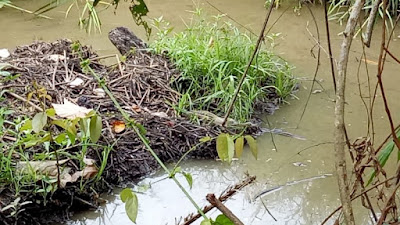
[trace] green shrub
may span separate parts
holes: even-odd
[[[215,16],[211,22],[204,20],[199,9],[184,31],[169,35],[172,30],[161,18],[154,20],[154,25],[158,30],[157,38],[150,46],[156,53],[165,53],[175,64],[182,73],[178,79],[173,82],[173,87],[182,94],[177,110],[206,110],[221,115],[225,113],[232,98],[239,81],[255,48],[256,38],[242,32],[232,24],[223,20],[221,16]],[[237,121],[247,121],[253,112],[254,104],[258,101],[267,101],[271,97],[277,97],[283,99],[292,93],[295,83],[291,73],[291,68],[286,62],[275,55],[264,46],[262,46],[248,73],[233,109],[232,116]],[[273,37],[266,37],[265,42],[273,46]]]

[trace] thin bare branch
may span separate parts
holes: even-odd
[[[264,39],[264,35],[267,24],[269,20],[269,18],[272,12],[273,6],[276,0],[272,0],[271,4],[268,11],[262,28],[256,44],[255,49],[247,66],[245,71],[241,78],[237,87],[236,88],[234,96],[230,104],[223,121],[222,126],[226,126],[225,125],[233,108],[235,102],[241,89],[241,87],[244,81],[254,59],[261,45],[262,40]]]

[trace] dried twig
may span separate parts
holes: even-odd
[[[233,214],[231,210],[225,206],[222,202],[217,199],[214,194],[211,193],[206,196],[206,198],[213,206],[217,208],[227,217],[236,225],[244,225],[238,217]]]
[[[396,176],[392,177],[391,177],[379,183],[374,185],[367,189],[363,191],[359,194],[351,198],[351,201],[353,201],[358,198],[365,194],[366,193],[374,189],[383,184],[387,183],[387,182],[396,178]],[[343,206],[340,206],[337,208],[332,212],[322,221],[321,225],[323,225],[327,222],[328,222],[331,217],[341,209],[342,209]]]
[[[390,110],[388,104],[385,92],[385,90],[383,86],[382,78],[382,74],[384,67],[384,62],[383,64],[384,58],[384,54],[386,39],[386,14],[387,13],[383,13],[382,34],[381,47],[378,64],[378,74],[377,74],[379,86],[381,91],[386,113],[389,120],[391,130],[392,134],[393,140],[398,149],[400,150],[400,142],[397,137],[392,118]],[[386,12],[387,6],[388,8],[388,4],[387,0],[384,0],[383,5],[384,3],[383,11]]]
[[[249,177],[245,180],[238,184],[237,184],[230,188],[221,195],[218,199],[221,202],[223,202],[227,200],[231,197],[236,193],[246,186],[250,184],[255,181],[256,177],[254,176],[250,176],[252,177]],[[186,217],[181,225],[188,225],[192,223],[202,216],[198,213],[196,214],[192,214]],[[203,212],[206,213],[213,209],[215,207],[212,205],[208,205],[203,208]]]

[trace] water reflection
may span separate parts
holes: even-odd
[[[338,204],[323,193],[326,187],[332,184],[332,176],[316,177],[293,184],[275,184],[263,179],[262,183],[257,181],[232,197],[226,204],[234,213],[238,215],[245,224],[257,225],[266,224],[314,224],[313,222],[321,221],[327,211],[333,210]],[[196,211],[192,205],[172,180],[164,179],[165,175],[159,174],[155,175],[140,182],[139,185],[151,185],[148,190],[138,193],[138,197],[140,206],[137,224],[150,225],[162,225],[167,224],[174,225],[181,217]],[[200,206],[206,205],[205,196],[209,193],[214,193],[218,195],[224,191],[228,186],[233,185],[243,179],[246,171],[237,162],[230,166],[218,162],[206,161],[189,161],[182,165],[183,170],[192,174],[193,178],[193,188],[189,191]],[[93,225],[130,224],[129,220],[125,213],[124,205],[117,195],[118,189],[115,194],[107,197],[109,203],[94,212],[76,215],[76,221],[70,222],[69,225],[76,225],[80,224]],[[263,190],[281,186],[280,189],[265,195],[254,201],[254,197]],[[214,218],[220,213],[216,209],[207,214]],[[189,189],[184,177],[178,175],[178,179]],[[267,206],[276,221],[266,211],[265,206]],[[193,224],[200,224],[199,221]]]

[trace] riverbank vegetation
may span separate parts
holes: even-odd
[[[255,48],[252,43],[254,39],[240,32],[229,23],[204,23],[199,31],[195,29],[173,36],[164,36],[165,42],[160,39],[151,45],[154,52],[168,51],[181,57],[197,51],[187,62],[174,61],[174,55],[168,56],[149,52],[144,43],[136,37],[130,35],[130,40],[137,41],[126,47],[113,42],[121,52],[126,53],[116,65],[108,66],[100,64],[100,57],[88,47],[68,40],[61,40],[53,43],[39,42],[20,47],[1,60],[0,141],[1,139],[0,166],[3,172],[0,177],[1,221],[8,223],[48,223],[64,221],[74,210],[94,208],[101,202],[100,194],[123,182],[131,182],[161,167],[165,169],[164,162],[180,161],[186,157],[214,158],[218,155],[224,161],[231,162],[236,149],[236,156],[240,157],[245,143],[249,144],[252,154],[257,158],[256,140],[248,134],[258,134],[261,130],[257,124],[246,122],[251,118],[255,103],[279,102],[292,93],[295,82],[290,73],[290,66],[271,52],[262,50],[250,71],[232,118],[226,126],[221,126],[221,114],[227,109],[216,105],[228,104],[245,67],[246,59]],[[178,163],[172,171],[166,170],[172,180],[176,173],[182,173],[191,184],[191,176],[180,169]],[[203,40],[195,41],[195,36],[211,28]],[[126,204],[137,204],[130,194]],[[127,32],[126,28],[118,28],[114,34]],[[181,55],[172,50],[182,50],[192,48]],[[187,34],[192,39],[185,43],[182,38]],[[194,117],[203,122],[198,124],[190,121]],[[211,95],[217,87],[221,95]],[[172,49],[174,41],[176,46],[182,49]],[[190,104],[184,98],[192,99]],[[235,57],[229,56],[233,51]],[[206,57],[199,61],[201,55]]]
[[[172,30],[162,18],[154,19],[154,25],[158,31],[156,40],[149,46],[157,53],[167,55],[182,73],[180,77],[172,82],[172,86],[182,95],[177,106],[178,113],[193,110],[206,110],[221,116],[226,112],[233,97],[240,78],[244,73],[251,55],[255,50],[256,38],[250,34],[244,33],[220,16],[212,18],[205,18],[200,9],[198,9],[184,31],[172,34]],[[296,82],[292,75],[291,66],[272,52],[272,47],[275,43],[272,35],[266,37],[264,41],[265,45],[261,48],[248,73],[232,112],[232,119],[242,122],[246,122],[252,117],[256,103],[262,104],[274,99],[275,104],[282,101],[292,94]]]

